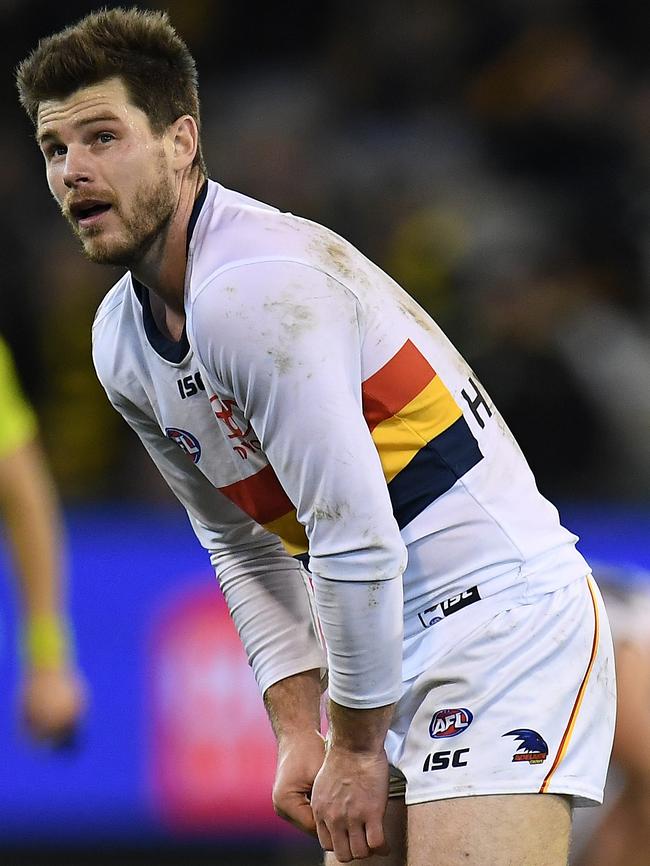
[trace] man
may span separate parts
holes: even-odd
[[[267,706],[279,747],[274,803],[280,814],[319,837],[328,864],[357,860],[414,866],[480,863],[555,866],[566,863],[572,803],[600,801],[615,714],[611,645],[599,595],[554,508],[540,496],[518,447],[470,369],[432,321],[404,291],[342,238],[319,226],[227,190],[207,178],[200,145],[196,74],[191,56],[162,13],[110,10],[89,15],[76,25],[42,41],[17,71],[20,97],[36,128],[51,190],[91,260],[130,268],[101,304],[94,326],[94,361],[109,398],[135,430],[186,509],[200,542],[208,549]],[[319,724],[322,655],[316,632],[322,629],[329,679],[329,731],[324,745]],[[309,566],[319,626],[314,626],[302,562]]]
[[[75,668],[65,608],[60,541],[59,509],[52,479],[38,439],[36,420],[19,387],[10,353],[5,343],[0,338],[0,511],[19,581],[23,626],[23,682],[21,692],[22,713],[28,731],[38,741],[61,744],[70,738],[84,709],[84,690]]]
[[[604,809],[582,810],[576,823],[571,862],[578,866],[647,866],[650,858],[650,573],[640,569],[600,564],[594,569],[605,602],[615,646],[618,702],[617,722],[612,755],[612,764],[606,787],[606,800]]]

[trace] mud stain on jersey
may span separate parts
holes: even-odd
[[[295,301],[293,297],[287,297],[265,303],[264,310],[280,319],[280,325],[288,338],[295,339],[305,332],[315,327],[317,320],[313,310],[309,307]]]
[[[405,292],[401,291],[395,294],[397,303],[402,313],[413,320],[420,327],[424,330],[430,332],[434,331],[434,326],[430,316],[419,305],[412,297]]]
[[[297,304],[292,304],[282,322],[282,327],[292,339],[313,328],[315,324],[315,317],[313,312],[309,307]]]
[[[315,519],[324,520],[339,520],[343,519],[349,507],[345,503],[333,504],[325,503],[314,506],[312,513]]]
[[[335,236],[324,231],[320,236],[316,236],[308,246],[308,250],[316,255],[327,271],[331,271],[340,277],[344,282],[359,286],[369,287],[370,281],[366,273],[353,261],[353,254],[362,255],[352,248],[348,249],[342,241],[337,240]]]
[[[306,221],[302,218],[291,214],[284,213],[277,220],[281,227],[288,228],[296,232],[302,233],[303,229],[303,223]]]
[[[368,584],[368,607],[373,608],[378,606],[378,601],[377,596],[379,589],[380,581],[373,581]]]
[[[368,541],[367,547],[381,547],[383,543],[381,536],[377,534],[377,533],[374,529],[367,527],[362,532],[362,537]]]
[[[293,367],[294,362],[292,356],[286,351],[280,348],[276,349],[268,349],[267,354],[272,358],[276,368],[280,374],[287,374]]]
[[[354,279],[355,273],[347,253],[343,245],[332,242],[326,243],[322,246],[322,250],[326,258],[334,267],[337,273],[341,274],[345,279],[350,280]]]
[[[309,306],[296,302],[294,295],[288,295],[277,299],[268,301],[263,306],[264,311],[272,318],[274,337],[269,343],[267,354],[272,357],[279,373],[285,374],[292,370],[296,364],[294,349],[295,343],[301,336],[314,328],[317,323],[317,317]]]

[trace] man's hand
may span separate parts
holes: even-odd
[[[315,835],[316,829],[310,803],[310,796],[313,782],[323,762],[325,751],[325,742],[320,733],[320,701],[321,691],[320,670],[312,669],[288,677],[277,682],[268,688],[264,695],[264,701],[278,744],[278,760],[273,795],[273,802],[276,813],[304,831]]]
[[[356,859],[365,859],[375,854],[387,855],[389,851],[384,834],[383,821],[388,798],[389,769],[385,751],[363,752],[351,751],[333,746],[328,749],[324,763],[314,783],[311,804],[316,824],[319,841],[324,850],[333,851],[338,860],[344,863]]]
[[[278,745],[278,760],[273,793],[273,803],[276,813],[284,819],[292,823],[301,830],[316,836],[316,826],[310,801],[313,783],[322,765],[325,754],[325,740],[317,731],[308,731],[281,740]]]
[[[311,803],[320,843],[324,850],[333,851],[340,862],[367,858],[375,854],[386,856],[389,852],[383,825],[388,799],[389,769],[384,742],[393,712],[393,705],[369,709],[356,709],[345,707],[330,699],[329,706],[330,731],[328,735],[325,761],[314,782]]]
[[[66,666],[55,669],[31,669],[26,673],[22,694],[22,712],[28,731],[33,738],[39,741],[48,741],[55,745],[62,745],[73,736],[86,705],[85,689],[80,678],[73,669]]]

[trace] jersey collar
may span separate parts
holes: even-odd
[[[143,325],[149,343],[156,353],[171,363],[180,364],[190,351],[190,347],[185,325],[179,342],[171,340],[161,333],[156,325],[151,308],[148,288],[131,276],[134,291],[142,307]],[[188,224],[186,243],[186,251],[188,251],[196,224],[206,198],[208,189],[208,182],[206,178],[193,207]]]

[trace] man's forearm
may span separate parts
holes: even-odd
[[[39,444],[35,441],[22,447],[3,462],[0,477],[0,501],[20,583],[21,599],[26,617],[55,617],[62,613],[64,606],[61,568],[60,515],[53,484]]]
[[[316,828],[310,802],[312,786],[324,760],[325,744],[320,732],[320,704],[321,690],[320,669],[312,669],[279,680],[268,688],[264,695],[264,701],[278,744],[278,761],[273,792],[273,802],[276,813],[304,831],[315,835]]]
[[[276,737],[279,742],[291,737],[307,733],[311,734],[320,732],[320,700],[322,691],[320,673],[319,669],[312,669],[283,679],[270,686],[264,693],[264,702]]]
[[[54,485],[40,445],[37,440],[33,440],[15,451],[0,464],[0,504],[18,576],[23,619],[22,647],[26,664],[35,670],[52,670],[65,668],[71,661],[71,640],[65,612],[65,602],[62,572],[61,528],[60,511]]]

